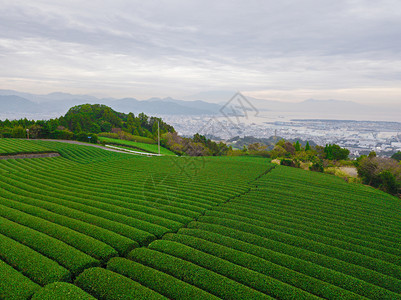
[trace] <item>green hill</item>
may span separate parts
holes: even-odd
[[[339,177],[271,164],[268,159],[252,157],[142,157],[107,151],[98,148],[46,141],[24,141],[24,146],[8,139],[8,147],[23,152],[27,149],[43,149],[59,152],[61,157],[0,160],[0,299],[52,299],[68,294],[78,299],[163,299],[273,299],[401,299],[401,208],[400,199],[363,185],[347,183]]]

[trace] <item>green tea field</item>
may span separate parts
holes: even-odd
[[[94,147],[47,141],[0,139],[0,156],[19,153],[59,152],[59,157],[16,159],[0,159],[0,299],[373,299],[401,299],[401,200],[364,185],[347,183],[339,177],[271,164],[268,159],[253,157],[146,157],[108,151]]]
[[[156,144],[149,144],[138,142],[129,141],[104,137],[99,137],[99,140],[107,144],[116,145],[124,147],[129,147],[127,149],[143,151],[151,153],[158,153],[158,145]],[[160,147],[160,153],[164,155],[176,155],[173,152],[163,147]]]

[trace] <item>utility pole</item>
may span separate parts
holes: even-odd
[[[160,131],[159,120],[158,122],[158,153],[160,157]]]

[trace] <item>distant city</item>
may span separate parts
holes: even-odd
[[[224,118],[209,117],[205,116],[201,117],[175,116],[162,116],[166,121],[175,127],[179,134],[186,136],[190,136],[197,132],[209,135],[215,139],[227,140],[236,136],[251,136],[259,138],[268,138],[272,136],[278,136],[287,139],[299,139],[312,141],[319,145],[336,144],[349,149],[351,152],[351,156],[357,156],[374,151],[379,155],[384,156],[391,156],[394,152],[401,151],[401,122],[373,121],[335,120],[315,119],[294,119],[287,121],[268,121],[256,123],[257,122],[240,122],[236,124],[231,123]]]

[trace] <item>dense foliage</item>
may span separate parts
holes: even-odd
[[[395,159],[389,158],[383,158],[377,157],[372,153],[368,156],[363,156],[358,159],[357,163],[357,167],[358,173],[364,183],[380,189],[391,194],[396,195],[401,194],[401,165]]]
[[[392,158],[400,162],[401,160],[401,151],[397,151],[399,152],[393,154],[391,157]]]
[[[204,136],[199,134],[195,134],[193,138],[185,138],[180,136],[176,133],[167,133],[162,136],[161,143],[164,146],[177,154],[181,155],[198,156],[219,156],[226,155],[229,149],[226,144],[221,142],[217,143],[209,139]]]
[[[117,133],[123,131],[128,134],[140,136],[154,139],[157,135],[157,124],[159,121],[160,133],[175,132],[173,127],[163,122],[160,118],[150,117],[143,113],[141,113],[136,116],[132,113],[126,114],[117,112],[107,106],[98,104],[90,105],[89,103],[72,107],[63,117],[44,121],[43,119],[38,121],[23,119],[10,121],[6,119],[5,121],[0,121],[0,137],[24,138],[28,137],[36,139],[40,138],[51,139],[72,139],[82,141],[97,143],[97,134],[104,132],[113,132]]]

